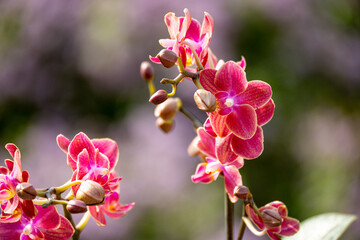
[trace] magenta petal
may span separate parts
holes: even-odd
[[[246,61],[244,57],[242,56],[240,61],[237,62],[237,65],[238,63],[240,67],[244,70],[245,70],[246,66]]]
[[[254,136],[255,133],[257,129],[257,122],[256,113],[254,109],[250,105],[244,104],[245,105],[235,106],[233,107],[233,111],[228,115],[227,115],[225,120],[226,124],[230,131],[234,133],[237,137],[244,139],[249,139]]]
[[[215,146],[217,159],[223,164],[225,164],[233,162],[237,157],[237,156],[231,149],[230,145],[232,137],[232,135],[229,135],[224,138],[216,138],[216,144]]]
[[[238,96],[237,98],[241,99],[241,103],[246,104],[248,104],[255,108],[256,108],[260,107],[264,105],[270,100],[272,93],[270,85],[262,81],[254,80],[256,81],[250,81],[245,91]]]
[[[170,49],[168,48],[173,48],[174,44],[175,44],[175,40],[167,39],[160,39],[159,41],[160,45],[164,47],[165,48]]]
[[[14,144],[6,144],[5,147],[13,158],[14,158],[16,150],[18,150],[17,146]]]
[[[281,230],[279,233],[279,235],[286,236],[290,236],[295,234],[299,231],[300,225],[299,221],[296,219],[287,217],[283,219],[283,223],[281,225]]]
[[[38,212],[34,220],[33,219],[33,224],[37,226],[38,227],[49,229],[55,229],[59,227],[61,222],[60,221],[60,216],[55,206],[54,205],[50,205],[50,206],[46,208],[42,208],[41,206],[37,205],[36,206]]]
[[[242,179],[238,169],[234,166],[232,165],[228,165],[230,166],[225,166],[223,170],[225,186],[225,189],[228,194],[229,198],[230,198],[231,202],[235,203],[236,202],[238,198],[235,196],[234,195],[234,190],[236,186],[241,186],[242,184]]]
[[[85,148],[78,156],[77,167],[77,179],[83,179],[84,176],[89,173],[89,169],[90,169],[92,165],[90,165],[88,152],[87,151]]]
[[[247,87],[248,83],[247,82],[245,73],[243,69],[236,63],[232,61],[228,61],[230,62],[227,62],[217,71],[214,82],[217,87],[223,91],[230,92],[234,92],[235,94],[239,94],[243,92]]]
[[[105,226],[106,224],[106,220],[104,215],[100,208],[97,206],[89,206],[88,208],[91,215],[94,219],[96,222],[98,226]]]
[[[70,140],[61,134],[59,134],[56,139],[57,141],[58,146],[62,149],[61,150],[65,152],[66,153],[68,153],[68,147],[70,143]]]
[[[23,230],[24,226],[22,222],[18,221],[19,222],[11,223],[0,223],[0,239],[5,240],[9,240],[20,239],[20,236]]]
[[[200,23],[197,20],[193,19],[192,19],[186,34],[185,39],[189,39],[195,41],[195,42],[199,42],[200,38],[200,31],[201,27]]]
[[[262,220],[255,212],[251,207],[250,204],[247,204],[246,207],[246,212],[247,214],[250,218],[260,229],[264,229],[265,227]]]
[[[269,122],[273,116],[275,107],[274,103],[272,99],[270,99],[265,105],[257,109],[256,108],[257,120],[259,126],[262,126]]]
[[[184,18],[180,18],[181,23],[180,32],[178,36],[178,41],[180,42],[184,39],[189,28],[191,23],[191,17],[190,13],[186,7],[184,10],[185,16]]]
[[[209,15],[206,11],[204,14],[204,18],[202,23],[200,36],[201,36],[202,39],[206,33],[207,34],[211,37],[209,38],[211,38],[214,25],[214,21],[210,14]]]
[[[83,151],[83,149],[86,149],[91,159],[93,157],[95,153],[95,148],[91,141],[86,134],[82,133],[77,134],[72,141],[69,146],[69,153],[74,160],[76,160],[79,153]]]
[[[58,228],[54,229],[42,229],[41,231],[44,233],[45,237],[46,240],[65,240],[70,238],[74,233],[75,232],[71,224],[65,217],[61,216],[60,217],[60,225]]]
[[[197,145],[200,150],[207,155],[213,158],[216,158],[215,151],[215,138],[205,131],[204,128],[199,128],[197,131],[198,135],[200,138],[200,140]]]
[[[179,30],[179,20],[175,15],[173,12],[168,12],[164,17],[165,24],[167,25],[167,28],[171,39],[175,39],[177,34]]]
[[[230,132],[226,124],[225,125],[225,120],[227,116],[222,116],[215,112],[213,112],[209,114],[209,117],[210,121],[213,131],[220,137],[226,137]]]
[[[118,147],[116,142],[110,139],[106,138],[104,139],[93,139],[92,142],[94,144],[95,148],[98,148],[100,152],[108,157],[110,164],[110,171],[115,167],[118,161],[119,153]]]
[[[246,140],[239,138],[234,135],[232,135],[233,137],[231,143],[231,147],[234,152],[240,156],[247,159],[252,159],[256,158],[260,156],[263,150],[263,133],[262,129],[258,125],[256,132],[252,138]]]
[[[202,85],[205,90],[209,91],[214,95],[221,90],[217,88],[214,83],[215,79],[216,71],[215,69],[206,69],[201,71],[200,72],[200,76],[199,80],[201,85]]]
[[[214,174],[210,173],[206,173],[206,168],[207,164],[205,163],[199,163],[197,166],[196,170],[194,175],[191,176],[191,180],[195,183],[201,182],[202,183],[209,183],[213,181],[215,177]]]
[[[268,236],[273,240],[281,240],[281,238],[272,232],[271,231],[267,231]]]
[[[154,63],[159,64],[161,64],[161,62],[157,57],[153,57],[149,55],[149,59]]]

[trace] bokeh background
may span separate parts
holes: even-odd
[[[241,170],[244,182],[251,190],[259,206],[274,200],[281,200],[287,204],[291,216],[303,220],[313,215],[328,212],[342,212],[360,215],[360,39],[359,1],[354,0],[257,0],[159,1],[135,0],[114,1],[88,0],[0,0],[0,146],[12,141],[18,145],[22,152],[23,169],[29,170],[31,183],[39,187],[62,185],[72,174],[66,163],[66,156],[58,147],[55,140],[59,132],[71,139],[81,130],[91,137],[111,137],[119,143],[120,158],[117,170],[123,178],[121,185],[121,203],[137,202],[135,208],[121,220],[108,219],[108,226],[99,228],[92,219],[82,234],[83,239],[165,239],[178,240],[182,239],[211,240],[224,239],[223,200],[223,183],[221,179],[209,185],[193,184],[190,179],[199,160],[188,157],[186,150],[195,133],[190,122],[182,115],[176,116],[176,127],[168,136],[156,129],[152,103],[148,103],[148,91],[138,72],[140,63],[161,50],[158,39],[169,37],[162,17],[171,10],[181,17],[186,6],[194,18],[202,21],[204,11],[210,12],[216,22],[210,47],[217,56],[225,60],[238,60],[243,56],[247,57],[247,79],[261,79],[271,84],[276,108],[274,119],[264,127],[265,149],[260,158],[247,162]],[[202,120],[206,116],[195,108],[192,98],[195,87],[188,81],[179,86],[179,95],[187,108]],[[342,239],[360,239],[360,223],[356,221]],[[155,66],[157,79],[176,76],[176,71]],[[236,231],[240,222],[240,207],[236,205]],[[0,152],[1,160],[9,157],[4,147]],[[258,239],[246,233],[246,239]]]

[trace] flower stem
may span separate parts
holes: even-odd
[[[227,236],[226,239],[229,240],[233,240],[233,225],[234,205],[230,200],[227,193],[225,193],[225,218],[226,236]]]
[[[246,225],[245,223],[242,219],[242,217],[246,217],[245,204],[243,204],[242,209],[242,214],[240,228],[237,240],[242,240],[246,227]]]
[[[87,211],[83,216],[79,223],[76,226],[76,230],[79,231],[79,235],[80,233],[84,228],[88,222],[91,216],[89,211]]]
[[[75,224],[72,217],[71,213],[67,210],[66,205],[63,205],[64,216],[68,219],[75,231],[72,237],[73,239],[74,240],[79,240],[79,234],[80,234],[77,230],[75,226]]]
[[[77,181],[70,181],[61,186],[55,188],[55,192],[56,194],[60,194],[65,191],[69,188],[75,185],[81,184],[84,181],[80,180],[75,180]]]
[[[179,110],[182,114],[188,118],[192,123],[195,130],[203,125],[202,124],[195,116],[194,116],[182,106],[181,106]]]

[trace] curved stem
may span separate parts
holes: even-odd
[[[182,106],[181,106],[179,110],[179,111],[191,121],[195,130],[203,125],[202,124],[195,116],[194,116]]]
[[[225,223],[227,240],[233,240],[233,225],[234,205],[230,200],[227,193],[225,191],[225,219],[226,225]]]
[[[63,205],[64,216],[68,219],[75,231],[72,237],[73,239],[74,240],[78,240],[79,238],[79,233],[77,233],[77,232],[74,221],[73,220],[71,213],[66,209],[66,205]]]
[[[84,181],[80,180],[78,180],[74,181],[68,182],[61,186],[55,188],[55,194],[60,194],[65,191],[69,188],[75,185],[81,184]]]
[[[79,231],[79,235],[80,233],[84,228],[88,222],[91,216],[89,211],[87,211],[83,216],[79,223],[76,226],[76,230]]]
[[[151,82],[148,82],[148,87],[150,96],[151,96],[155,93],[156,89],[154,84],[153,81],[149,81]]]
[[[242,219],[245,223],[248,228],[254,235],[258,236],[262,236],[266,234],[266,229],[262,230],[263,231],[258,231],[249,219],[248,217],[242,217]]]
[[[243,204],[242,209],[242,214],[240,228],[237,240],[242,240],[246,227],[246,225],[245,223],[242,219],[242,217],[246,217],[245,204]]]

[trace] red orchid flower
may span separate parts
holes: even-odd
[[[279,201],[273,201],[260,208],[259,207],[259,211],[263,216],[267,212],[275,212],[271,215],[276,215],[276,219],[275,219],[278,224],[270,224],[273,221],[269,221],[270,223],[268,223],[256,214],[249,204],[246,207],[246,213],[250,218],[259,228],[263,230],[265,229],[270,238],[274,240],[281,240],[280,236],[290,236],[295,234],[299,231],[300,225],[298,220],[293,218],[288,217],[288,211],[286,206],[283,202]]]
[[[222,65],[219,70],[211,69],[206,69],[200,72],[200,82],[204,89],[209,91],[214,94],[217,100],[217,107],[216,111],[210,114],[210,121],[213,128],[217,135],[221,137],[226,137],[231,131],[237,138],[244,139],[250,139],[258,132],[258,126],[262,126],[272,118],[275,106],[271,98],[272,93],[270,85],[262,81],[255,80],[248,82],[244,71],[240,64],[230,61]]]
[[[51,205],[45,209],[36,204],[37,213],[36,217],[32,219],[24,215],[23,214],[19,221],[10,223],[0,223],[0,239],[7,239],[32,240],[36,239],[53,240],[65,240],[70,238],[73,234],[74,230],[70,222],[64,217],[59,215],[55,206]]]

